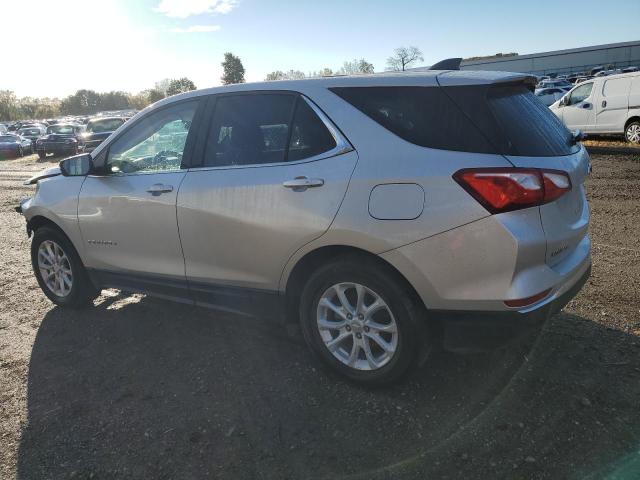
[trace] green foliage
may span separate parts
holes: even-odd
[[[170,96],[194,90],[196,89],[195,83],[186,77],[182,77],[184,78],[170,80],[166,90],[166,96]]]
[[[236,56],[229,52],[224,54],[224,60],[221,64],[223,68],[223,75],[221,78],[221,82],[225,85],[241,83],[245,83],[245,69],[239,57]]]

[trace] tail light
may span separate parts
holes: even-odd
[[[571,181],[569,175],[565,172],[556,170],[517,168],[481,168],[477,169],[464,169],[457,172],[453,175],[454,180],[459,184],[491,213],[499,213],[541,205],[556,200],[571,189]]]

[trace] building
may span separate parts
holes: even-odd
[[[497,57],[474,60],[462,61],[461,70],[480,70],[509,71],[527,73],[538,75],[557,74],[567,74],[583,72],[595,67],[602,67],[607,68],[611,65],[615,68],[622,68],[630,66],[640,66],[640,41],[626,42],[594,46],[523,55]]]

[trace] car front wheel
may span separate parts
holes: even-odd
[[[635,121],[630,123],[627,127],[625,131],[625,139],[631,143],[640,144],[640,122]]]
[[[354,381],[370,385],[387,384],[399,379],[415,361],[421,342],[427,342],[424,307],[410,295],[402,281],[385,266],[364,258],[345,258],[331,263],[318,269],[309,279],[303,290],[300,307],[301,325],[306,342],[325,364]]]
[[[99,295],[100,291],[93,286],[79,257],[74,247],[64,234],[53,228],[47,227],[41,227],[35,232],[31,248],[32,265],[38,284],[48,298],[58,306],[80,307],[86,305]]]

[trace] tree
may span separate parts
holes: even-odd
[[[99,106],[100,110],[123,110],[131,108],[129,100],[129,96],[124,92],[118,91],[111,91],[111,92],[99,94],[100,96],[100,101]],[[97,113],[96,111],[91,113]]]
[[[0,90],[0,121],[16,120],[18,114],[17,99],[13,91],[5,90]]]
[[[366,74],[370,74],[374,73],[374,66],[363,58],[359,60],[355,59],[352,61],[345,61],[342,66],[338,73],[341,75],[351,75]]]
[[[195,90],[196,88],[195,84],[191,80],[184,76],[183,78],[171,80],[167,88],[166,92],[166,96],[170,96],[189,91]]]
[[[387,70],[400,71],[405,71],[408,66],[414,62],[419,61],[424,61],[423,55],[420,49],[414,46],[402,47],[395,49],[394,55],[387,59]]]
[[[164,92],[156,88],[152,89],[150,89],[143,92],[146,96],[149,105],[163,99],[166,96]]]
[[[162,92],[165,97],[166,95],[167,89],[169,88],[169,84],[170,84],[172,80],[168,78],[165,78],[155,83],[154,89]]]
[[[270,73],[266,75],[265,81],[290,80],[298,80],[306,78],[305,73],[301,71],[292,69],[287,72],[279,71],[281,70],[275,71]]]
[[[67,115],[84,115],[96,113],[99,111],[101,96],[93,90],[81,89],[74,94],[62,100],[61,105],[61,113]]]
[[[222,83],[225,85],[240,83],[244,83],[245,81],[244,74],[245,76],[245,69],[239,57],[236,56],[229,52],[224,54],[224,60],[221,64],[224,72],[221,78]]]

